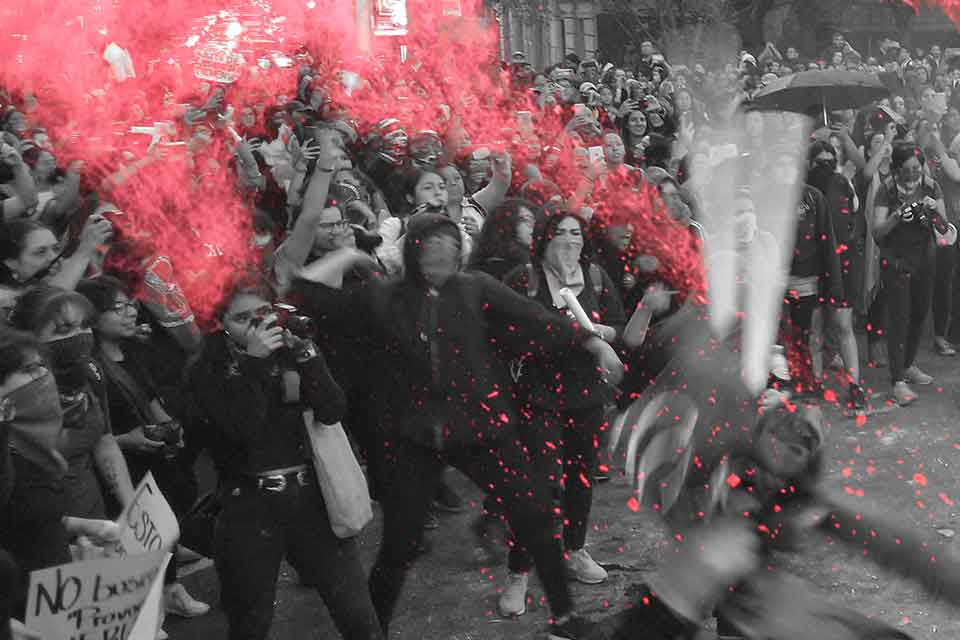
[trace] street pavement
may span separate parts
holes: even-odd
[[[864,371],[873,410],[865,419],[855,420],[826,404],[827,449],[826,486],[855,498],[866,509],[884,511],[896,521],[935,541],[934,554],[956,553],[960,519],[955,502],[960,500],[957,472],[960,467],[959,393],[960,359],[935,356],[926,340],[917,361],[936,381],[929,387],[914,387],[921,397],[915,405],[905,408],[894,407],[887,399],[889,388],[886,369]],[[548,612],[540,586],[532,579],[527,613],[518,619],[504,620],[495,609],[506,570],[504,566],[480,567],[474,558],[474,540],[469,525],[479,512],[482,494],[459,474],[450,473],[451,483],[468,499],[471,508],[461,514],[441,516],[441,528],[426,533],[430,550],[411,570],[391,628],[391,640],[497,640],[543,638]],[[900,627],[917,640],[960,638],[960,611],[934,599],[915,584],[871,562],[870,558],[819,535],[808,540],[801,553],[785,558],[785,564],[836,602]],[[625,504],[631,492],[625,479],[616,477],[596,489],[588,551],[610,572],[608,582],[599,586],[573,585],[579,612],[597,618],[619,609],[629,599],[630,587],[654,569],[665,544],[665,532],[655,516],[630,511]],[[276,597],[276,612],[270,639],[308,638],[334,639],[339,637],[316,592],[298,586],[295,572],[284,564]],[[165,627],[173,640],[226,639],[226,619],[216,607],[209,615],[191,620],[169,618]],[[188,569],[183,581],[195,596],[215,605],[219,586],[210,562]],[[358,539],[368,570],[380,538],[380,514]],[[840,402],[846,402],[846,389],[830,384]]]

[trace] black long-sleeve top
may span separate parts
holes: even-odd
[[[798,211],[796,237],[790,275],[798,277],[818,277],[822,294],[829,300],[841,300],[843,296],[840,261],[837,251],[836,237],[823,194],[813,186],[805,185],[802,190]]]
[[[520,390],[529,396],[538,406],[563,409],[578,409],[603,405],[612,399],[612,390],[603,380],[592,357],[587,352],[548,352],[544,357],[527,365],[527,372],[520,377]],[[620,336],[626,324],[624,309],[616,286],[604,270],[585,263],[583,267],[584,275],[584,288],[576,297],[587,315],[597,322],[613,327]],[[558,320],[563,312],[555,307],[542,268],[538,267],[535,273],[538,281],[533,299]],[[505,284],[525,297],[530,295],[530,270],[525,266],[516,269],[505,277]]]
[[[383,387],[383,427],[388,432],[439,449],[494,443],[518,424],[516,399],[512,397],[509,367],[500,353],[524,354],[538,360],[551,353],[580,352],[580,344],[587,336],[566,319],[509,289],[484,273],[457,273],[437,292],[409,279],[372,287],[368,311],[361,316],[369,320],[369,327],[354,329],[373,332],[385,347],[385,360],[376,372]]]
[[[295,365],[283,351],[262,359],[236,353],[228,347],[225,334],[215,334],[208,338],[201,358],[192,369],[189,376],[190,410],[197,419],[197,430],[208,448],[221,476],[231,478],[310,462],[311,454],[306,438],[303,411],[313,408],[315,420],[327,424],[339,421],[345,410],[345,395],[332,377],[323,357],[318,356],[302,365]],[[300,401],[285,401],[283,388],[293,372],[300,376]]]

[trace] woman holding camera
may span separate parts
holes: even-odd
[[[198,493],[192,470],[178,453],[184,442],[180,423],[168,414],[150,374],[141,361],[125,352],[124,343],[136,337],[138,303],[128,297],[119,281],[106,275],[95,279],[82,281],[77,290],[92,303],[94,310],[93,327],[97,345],[95,356],[104,373],[110,416],[117,442],[124,454],[133,481],[137,484],[148,471],[152,473],[156,482],[175,514],[181,517],[189,511]],[[209,612],[209,605],[195,600],[177,580],[177,558],[176,554],[167,567],[164,596],[166,612],[183,617],[196,617]]]
[[[260,640],[267,637],[272,621],[278,572],[284,556],[298,572],[302,583],[317,587],[342,637],[351,640],[381,640],[383,636],[371,599],[354,539],[340,539],[333,533],[315,473],[303,415],[311,410],[317,423],[331,424],[343,418],[345,397],[312,342],[298,338],[279,321],[271,289],[258,275],[242,275],[231,286],[217,314],[223,330],[208,336],[202,356],[187,376],[192,408],[206,442],[218,472],[222,509],[215,528],[215,562],[222,590],[221,601],[228,618],[230,640]]]
[[[887,343],[894,398],[901,406],[915,402],[916,395],[908,384],[930,385],[934,379],[915,364],[920,336],[930,304],[933,284],[935,251],[936,243],[949,243],[956,240],[956,228],[946,222],[944,198],[941,188],[936,182],[924,175],[925,156],[917,145],[902,145],[894,148],[891,159],[891,175],[880,188],[875,201],[873,234],[881,250],[881,277],[888,303]]]

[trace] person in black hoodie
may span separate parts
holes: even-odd
[[[355,540],[338,538],[332,530],[311,460],[303,413],[311,409],[317,422],[328,424],[338,421],[345,411],[345,396],[330,374],[325,361],[311,341],[299,339],[278,324],[270,288],[257,276],[242,275],[232,286],[218,314],[224,330],[208,336],[203,354],[188,376],[190,406],[218,470],[222,510],[215,529],[215,558],[231,640],[266,639],[273,616],[276,585],[281,560],[285,555],[305,583],[318,588],[341,635],[348,640],[381,640],[383,636],[368,592]]]
[[[584,637],[590,624],[573,614],[573,603],[566,583],[562,551],[554,535],[549,484],[532,473],[531,462],[516,439],[521,422],[516,400],[510,396],[508,365],[496,355],[501,348],[540,359],[558,353],[592,352],[611,383],[622,377],[622,365],[612,348],[599,338],[481,273],[459,273],[460,233],[457,225],[444,215],[422,214],[411,218],[404,246],[405,279],[374,288],[369,300],[370,329],[386,347],[382,419],[386,435],[383,540],[370,579],[371,593],[384,629],[390,623],[408,567],[415,554],[418,535],[446,463],[457,467],[481,487],[500,498],[520,544],[530,550],[553,613],[549,636],[560,640]]]

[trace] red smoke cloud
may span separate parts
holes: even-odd
[[[38,98],[38,106],[24,101],[31,125],[47,129],[61,167],[73,160],[85,161],[85,180],[94,187],[133,156],[143,156],[150,137],[128,133],[131,126],[151,127],[154,122],[176,121],[181,139],[187,139],[182,117],[187,102],[196,106],[207,100],[212,78],[226,80],[224,101],[238,114],[246,107],[261,109],[297,98],[299,64],[310,62],[315,76],[310,86],[328,95],[327,113],[344,110],[362,137],[384,118],[397,117],[411,136],[421,129],[466,136],[474,145],[511,151],[517,165],[532,150],[555,144],[563,149],[560,165],[552,177],[566,196],[576,189],[578,176],[560,118],[549,112],[534,122],[539,141],[519,135],[515,112],[532,111],[528,92],[511,90],[509,75],[500,67],[495,23],[474,19],[482,13],[482,0],[461,0],[464,21],[444,17],[445,2],[408,0],[409,34],[400,38],[374,37],[370,53],[358,51],[354,3],[335,0],[163,0],[72,1],[22,0],[0,7],[0,86],[19,95],[18,106],[29,93]],[[166,161],[149,166],[104,197],[124,210],[123,235],[137,238],[152,252],[170,257],[177,269],[178,279],[199,318],[208,320],[229,274],[253,259],[250,209],[235,186],[228,133],[214,118],[208,124],[209,143],[193,157],[194,170],[186,165],[184,148],[172,148]],[[667,284],[678,289],[700,288],[703,281],[697,256],[690,250],[686,230],[668,221],[655,194],[625,183],[609,187],[600,201],[586,201],[601,219],[629,221],[637,228],[637,251],[659,255]],[[104,55],[111,42],[128,52],[136,77],[119,83]],[[361,85],[343,81],[346,70],[362,78]],[[405,62],[399,55],[401,43],[405,48]]]

